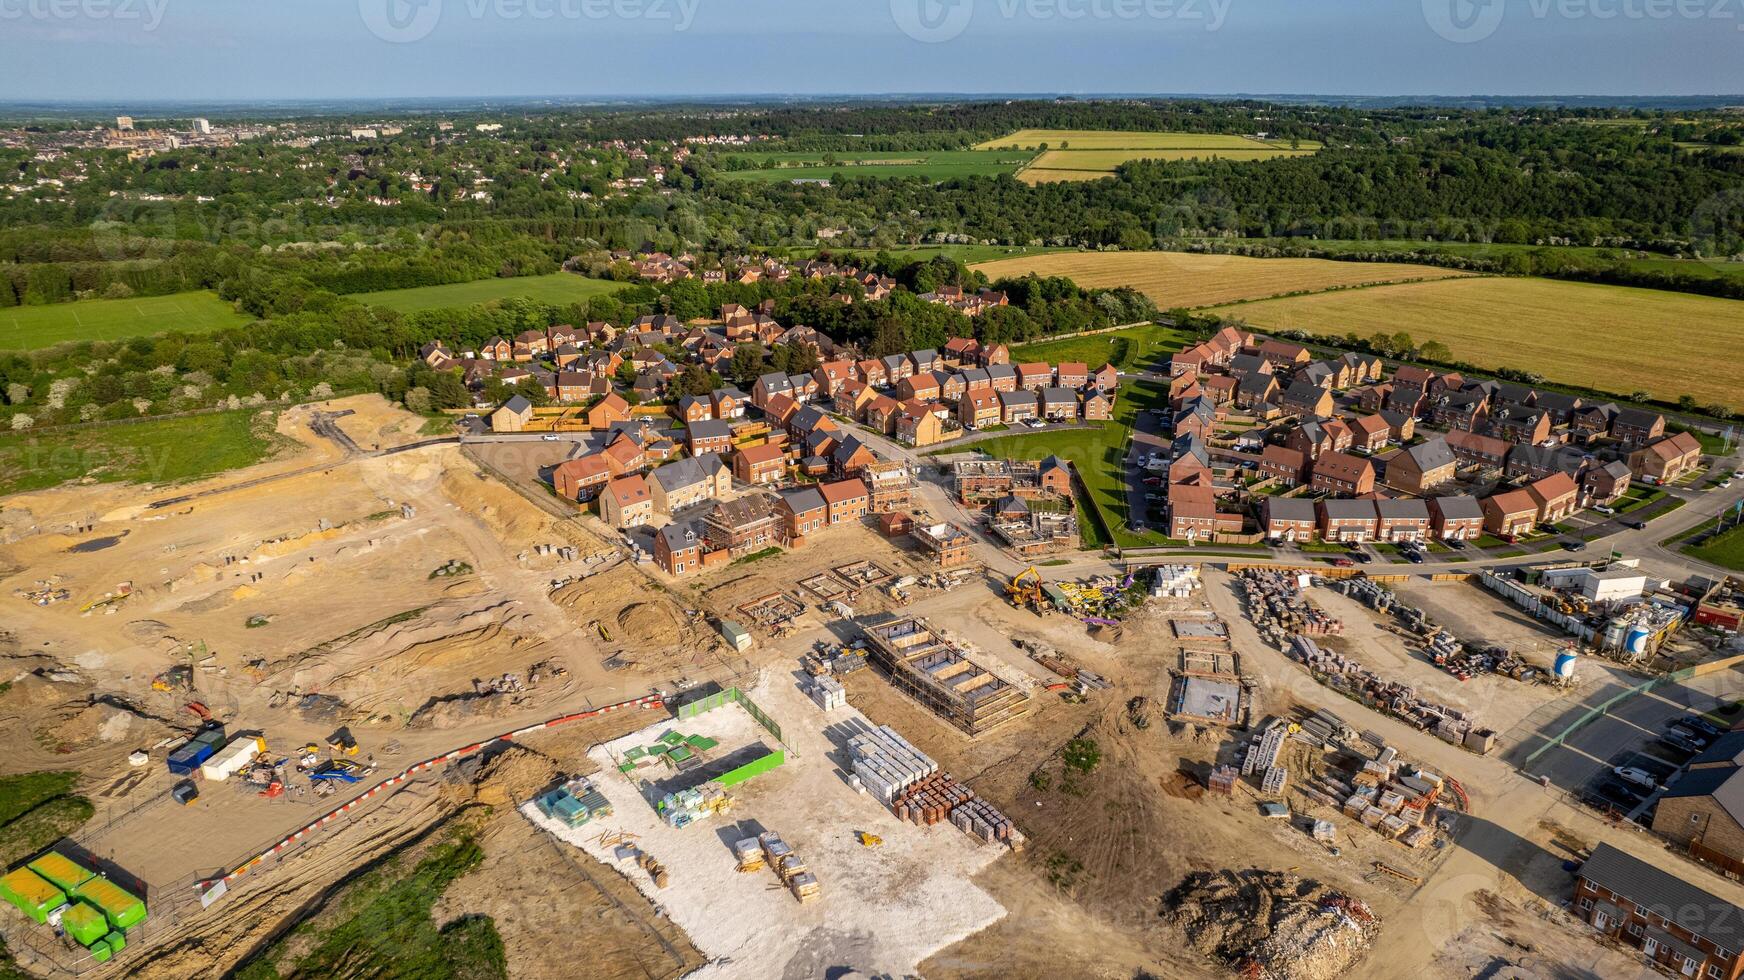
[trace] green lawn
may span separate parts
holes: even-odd
[[[720,178],[771,182],[830,179],[837,176],[856,177],[920,177],[938,181],[967,176],[990,176],[1013,173],[1035,155],[1026,151],[968,151],[882,151],[860,152],[841,151],[830,154],[819,152],[747,152],[726,154],[723,159],[749,160],[761,167],[768,162],[776,165],[768,169],[730,170],[723,168],[715,171]],[[834,163],[825,163],[826,156],[833,158]]]
[[[1744,526],[1735,527],[1708,539],[1700,545],[1685,548],[1685,552],[1701,560],[1735,570],[1744,571]]]
[[[0,434],[0,495],[41,489],[88,477],[98,482],[176,483],[250,465],[263,459],[280,443],[271,426],[271,415],[257,423],[253,409],[188,417],[155,419],[125,424],[76,426],[32,432]]]
[[[478,280],[471,282],[354,294],[350,297],[362,302],[386,307],[406,313],[429,309],[463,307],[512,298],[525,298],[553,305],[565,305],[579,302],[623,288],[622,283],[590,279],[568,273],[555,273],[550,275]]]
[[[436,844],[414,868],[403,857],[367,872],[308,919],[260,950],[231,975],[243,980],[275,980],[282,977],[367,977],[373,980],[490,980],[507,977],[506,958],[500,936],[489,916],[465,914],[438,928],[431,911],[449,884],[482,863],[484,851],[471,839],[457,838]]]
[[[125,339],[175,330],[192,333],[205,333],[249,323],[253,318],[236,311],[212,291],[194,291],[160,296],[118,300],[84,300],[55,304],[0,308],[0,349],[24,350],[41,348],[68,341]]]
[[[1193,342],[1191,335],[1173,328],[1148,325],[1092,335],[1020,345],[1011,350],[1012,363],[1038,361],[1054,364],[1065,362],[1084,362],[1091,371],[1112,363],[1119,371],[1151,365],[1160,356],[1178,351]]]
[[[71,793],[80,775],[75,771],[40,771],[0,777],[0,864],[9,867],[15,863],[29,857],[75,830],[86,822],[94,812],[89,800]]]

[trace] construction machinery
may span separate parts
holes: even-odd
[[[203,702],[197,701],[191,701],[183,705],[185,709],[194,714],[203,722],[209,724],[213,722],[213,717],[209,709]]]
[[[880,836],[863,831],[857,831],[856,835],[860,845],[870,848],[881,847],[884,842]]]
[[[1040,614],[1044,612],[1046,604],[1041,575],[1036,567],[1032,566],[1013,577],[1006,587],[1006,595],[1009,602],[1016,608],[1028,608]]]

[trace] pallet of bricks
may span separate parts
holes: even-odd
[[[758,843],[763,861],[758,861],[746,853],[745,845],[750,841],[742,841],[734,849],[739,852],[740,870],[745,871],[760,867],[765,861],[796,899],[803,904],[812,901],[821,895],[821,885],[807,867],[803,859],[773,831],[760,835]]]
[[[947,820],[964,831],[986,842],[1002,842],[1015,851],[1022,851],[1026,839],[1002,813],[951,776],[886,725],[848,740],[855,778],[888,805],[899,819],[925,827]]]

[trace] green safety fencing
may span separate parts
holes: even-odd
[[[723,774],[714,780],[724,788],[733,786],[768,772],[785,763],[785,752],[777,750]]]
[[[735,686],[682,705],[675,710],[679,719],[690,719],[730,703],[737,703],[746,711],[779,742],[785,744],[781,729],[752,699]]]
[[[1519,768],[1523,768],[1551,749],[1561,746],[1572,735],[1605,714],[1614,706],[1624,701],[1649,693],[1659,687],[1731,668],[1744,663],[1744,656],[1735,656],[1678,670],[1643,682],[1625,690],[1588,709],[1556,735],[1545,737],[1545,743],[1527,755]]]

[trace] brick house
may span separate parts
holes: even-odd
[[[1267,537],[1275,541],[1295,542],[1312,540],[1318,525],[1318,518],[1314,502],[1305,498],[1266,497],[1262,507],[1262,527]]]
[[[1037,417],[1038,399],[1034,390],[1028,389],[1000,393],[1000,400],[1002,421],[1009,425],[1026,422]]]
[[[1309,459],[1304,452],[1284,446],[1268,445],[1263,448],[1257,467],[1258,472],[1264,476],[1277,478],[1287,486],[1295,486],[1303,482],[1308,472]]]
[[[1256,354],[1236,354],[1230,358],[1226,369],[1228,375],[1240,381],[1258,375],[1274,376],[1275,373],[1271,362]]]
[[[630,417],[630,407],[627,401],[615,393],[607,395],[585,412],[589,428],[598,431],[610,428],[613,423],[627,421]]]
[[[1639,950],[1653,963],[1670,974],[1706,980],[1736,980],[1744,970],[1744,910],[1661,867],[1665,860],[1644,861],[1608,843],[1599,843],[1575,874],[1572,911],[1601,933]]]
[[[1071,421],[1078,417],[1079,402],[1076,392],[1068,388],[1055,386],[1043,387],[1039,392],[1041,417],[1049,421]]]
[[[1414,415],[1389,409],[1384,409],[1377,412],[1378,417],[1386,421],[1389,427],[1391,441],[1402,445],[1409,442],[1415,435],[1416,420]]]
[[[1239,383],[1236,379],[1222,375],[1212,375],[1201,378],[1199,387],[1202,394],[1218,405],[1229,405],[1234,403],[1236,393]]]
[[[1665,432],[1665,419],[1662,415],[1637,409],[1622,409],[1617,411],[1611,422],[1610,435],[1628,447],[1644,446],[1662,437]]]
[[[1698,857],[1732,874],[1744,872],[1744,795],[1744,731],[1733,731],[1723,735],[1687,763],[1687,771],[1673,779],[1660,798],[1654,814],[1653,829]]]
[[[599,497],[601,519],[610,526],[619,530],[648,524],[653,520],[655,513],[650,487],[645,479],[638,473],[617,477],[609,482]]]
[[[678,578],[704,569],[708,555],[706,534],[694,523],[686,521],[668,524],[656,531],[654,547],[654,558],[657,565],[669,574]],[[722,554],[720,559],[725,561],[726,555]]]
[[[605,462],[612,477],[624,476],[640,470],[649,463],[647,456],[642,447],[636,440],[628,435],[620,434],[599,455]]]
[[[553,488],[563,497],[581,503],[593,500],[610,480],[612,475],[603,456],[596,453],[562,462],[552,470]]]
[[[732,428],[728,422],[716,420],[705,420],[692,423],[687,427],[686,434],[687,449],[692,456],[714,453],[724,454],[731,451]]]
[[[772,544],[785,544],[789,539],[772,497],[759,493],[730,500],[717,500],[704,519],[704,533],[710,551],[726,551],[734,558]]]
[[[1320,536],[1324,541],[1336,543],[1361,543],[1375,539],[1378,528],[1378,517],[1375,502],[1369,499],[1328,499],[1316,503]]]
[[[1538,507],[1538,522],[1548,524],[1554,523],[1572,514],[1578,507],[1579,489],[1573,478],[1564,473],[1558,473],[1532,482],[1525,488]]]
[[[1086,363],[1082,362],[1063,362],[1058,365],[1056,373],[1056,382],[1059,386],[1076,389],[1084,387],[1088,383],[1089,373]]]
[[[685,395],[680,400],[677,407],[677,416],[683,423],[690,423],[715,419],[713,401],[708,396],[690,395]]]
[[[1071,473],[1069,463],[1060,457],[1051,455],[1040,462],[1037,472],[1037,481],[1039,489],[1045,493],[1068,499],[1073,496]]]
[[[1455,429],[1445,434],[1445,441],[1460,462],[1495,468],[1500,468],[1504,466],[1512,446],[1504,440],[1467,431]]]
[[[1431,520],[1431,528],[1436,538],[1443,540],[1472,541],[1483,534],[1484,512],[1476,499],[1468,495],[1433,497],[1428,502]]]
[[[1168,488],[1168,509],[1169,515],[1168,536],[1176,539],[1206,541],[1211,540],[1218,529],[1219,519],[1214,491],[1211,487],[1182,484],[1175,484]]]
[[[878,459],[871,449],[850,433],[838,443],[830,453],[830,472],[838,477],[846,477],[853,476],[876,463]]]
[[[895,430],[897,418],[901,413],[901,405],[894,399],[886,395],[877,395],[864,407],[863,420],[868,427],[887,435],[892,434]]]
[[[1283,393],[1280,403],[1285,410],[1305,416],[1322,417],[1330,415],[1334,407],[1334,400],[1330,390],[1316,385],[1307,379],[1301,379],[1293,382]]]
[[[1632,475],[1643,482],[1657,484],[1673,482],[1699,465],[1702,453],[1700,442],[1690,433],[1676,433],[1650,443],[1630,454],[1629,465]]]
[[[1604,465],[1591,467],[1581,477],[1582,498],[1587,506],[1609,505],[1626,493],[1631,483],[1632,475],[1628,465],[1621,461],[1614,461]]]
[[[848,521],[864,518],[870,511],[869,492],[864,482],[856,477],[822,484],[817,488],[827,504],[827,523],[832,526]]]
[[[936,444],[944,439],[943,423],[940,417],[941,408],[936,402],[904,401],[895,420],[895,437],[914,447],[918,448]]]
[[[1305,348],[1296,344],[1269,338],[1258,346],[1258,353],[1276,368],[1293,369],[1307,364],[1311,359],[1311,353]]]
[[[1429,533],[1431,519],[1428,505],[1423,500],[1412,498],[1381,499],[1374,502],[1378,516],[1377,540],[1388,542],[1423,542]]]
[[[1385,447],[1391,439],[1391,425],[1377,414],[1358,417],[1349,424],[1352,434],[1352,448],[1373,454]]]
[[[881,359],[883,364],[886,378],[886,384],[893,386],[899,385],[902,380],[914,375],[914,365],[905,354],[892,354]]]
[[[1054,375],[1052,367],[1046,363],[1034,362],[1018,364],[1015,369],[1018,387],[1029,390],[1038,390],[1052,385],[1054,381]]]
[[[534,416],[533,405],[524,397],[518,394],[512,396],[490,415],[490,424],[493,432],[522,432],[526,425]]]
[[[718,499],[727,493],[731,486],[731,471],[718,455],[710,454],[673,461],[654,470],[649,479],[650,496],[657,514],[670,515],[706,500]]]
[[[731,419],[742,418],[745,413],[745,407],[749,402],[749,397],[739,389],[730,387],[715,390],[710,396],[714,407],[714,417],[718,419]]]
[[[733,457],[733,475],[742,482],[749,484],[772,484],[780,482],[788,465],[783,447],[767,444],[740,449]]]
[[[1507,441],[1529,445],[1535,445],[1549,438],[1551,427],[1550,417],[1547,412],[1528,406],[1508,404],[1492,410],[1484,426],[1489,434]]]
[[[1486,497],[1481,502],[1484,518],[1484,529],[1489,533],[1500,536],[1515,536],[1529,532],[1538,520],[1539,504],[1526,490],[1514,490]]]
[[[1238,381],[1233,400],[1237,408],[1246,410],[1266,405],[1276,398],[1278,390],[1277,379],[1268,373],[1252,373]]]
[[[941,397],[941,389],[938,379],[930,372],[913,374],[896,385],[896,394],[901,401],[916,400],[929,401]]]
[[[1113,404],[1112,398],[1099,389],[1091,389],[1084,394],[1080,410],[1083,419],[1091,421],[1100,421],[1112,419]]]
[[[993,390],[1000,393],[1017,391],[1018,387],[1018,378],[1015,368],[1008,364],[992,364],[985,368]]]
[[[854,367],[860,381],[872,387],[884,387],[888,382],[888,374],[881,360],[873,359],[868,359],[856,362]]]
[[[999,423],[1001,416],[999,396],[990,389],[966,393],[957,405],[959,422],[966,427],[972,426],[978,428]]]
[[[822,362],[812,373],[817,382],[820,392],[833,400],[841,390],[844,384],[855,379],[855,368],[853,363],[845,360]]]
[[[1323,454],[1313,462],[1310,485],[1314,490],[1353,496],[1371,493],[1374,488],[1375,474],[1373,465],[1369,460],[1344,453],[1334,452]]]
[[[752,388],[751,395],[751,403],[758,408],[766,408],[772,399],[779,395],[791,396],[792,384],[788,375],[781,372],[771,372],[758,377]]]
[[[1446,439],[1435,437],[1390,456],[1386,463],[1386,481],[1389,486],[1420,496],[1425,496],[1436,487],[1454,478],[1457,460]]]
[[[805,538],[827,526],[828,504],[817,487],[804,487],[783,493],[777,506],[788,540],[801,543]]]

